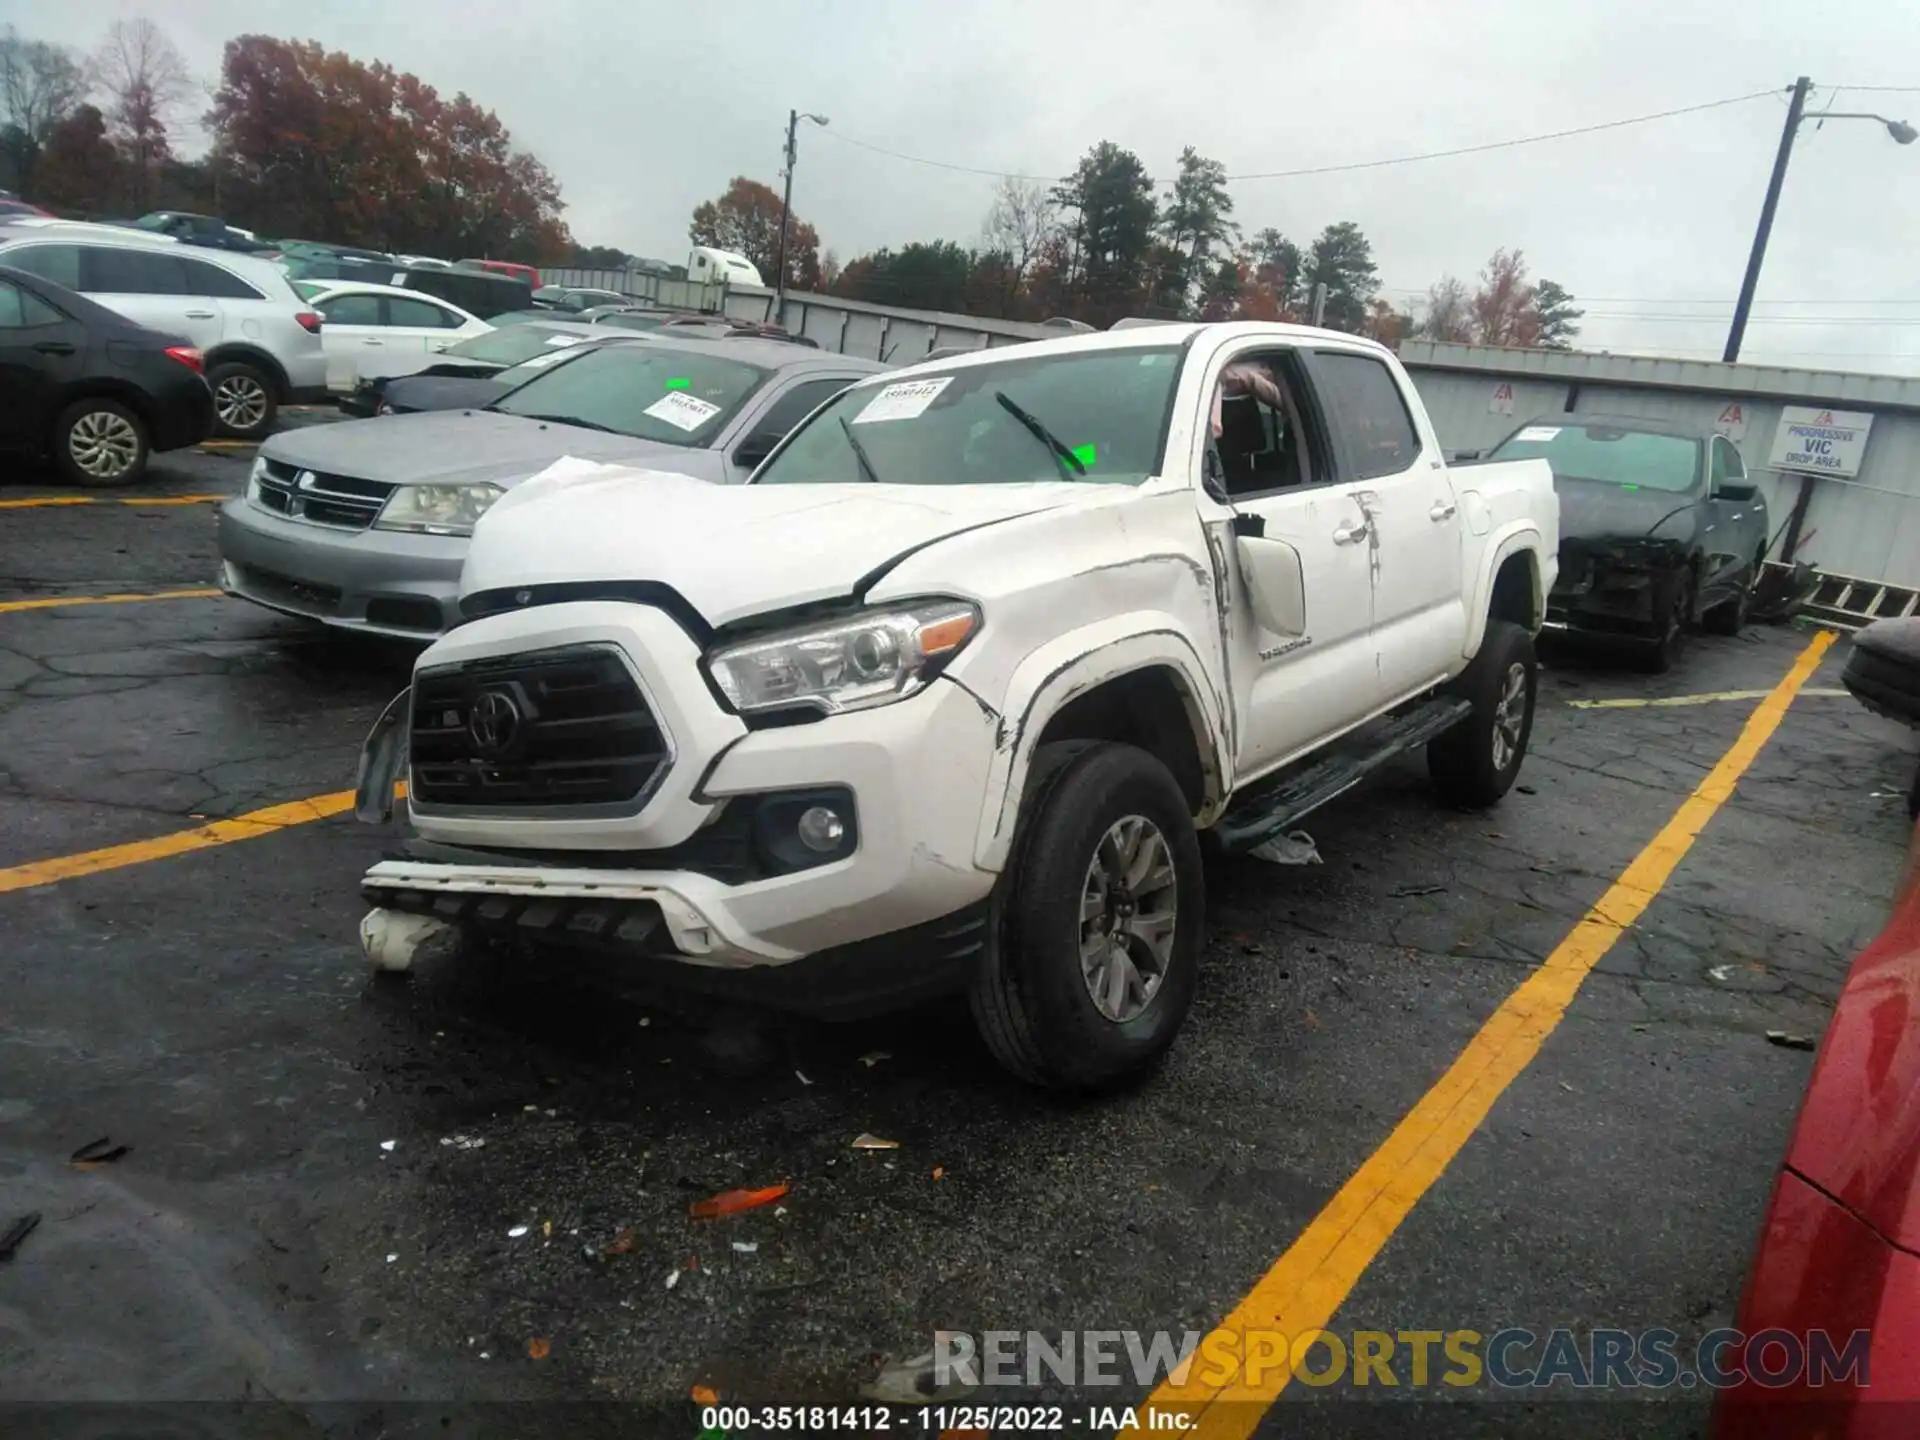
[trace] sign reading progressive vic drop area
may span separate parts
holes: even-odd
[[[1859,474],[1873,417],[1867,413],[1838,411],[1821,408],[1784,406],[1769,461],[1774,468],[1850,477]]]

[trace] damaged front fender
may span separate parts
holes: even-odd
[[[384,823],[392,818],[396,786],[406,771],[408,751],[408,725],[411,708],[411,689],[409,685],[391,700],[375,723],[363,745],[359,761],[354,810],[356,819],[369,824]]]

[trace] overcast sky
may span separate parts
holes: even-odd
[[[1583,346],[1718,357],[1795,75],[1811,74],[1826,105],[1836,87],[1909,86],[1908,94],[1841,88],[1834,108],[1920,119],[1920,6],[1868,0],[1452,0],[1310,0],[943,0],[543,0],[536,4],[376,0],[0,0],[0,18],[30,35],[88,48],[116,15],[149,14],[211,82],[226,38],[251,31],[307,39],[416,73],[444,92],[467,90],[558,176],[576,239],[682,260],[690,210],[741,173],[775,184],[787,108],[825,112],[829,129],[803,128],[793,207],[841,258],[918,239],[976,240],[994,180],[883,157],[848,140],[955,164],[1059,176],[1102,137],[1134,150],[1163,182],[1187,143],[1239,174],[1373,160],[1562,130],[1771,89],[1775,94],[1695,114],[1488,154],[1233,186],[1237,219],[1249,232],[1270,224],[1303,243],[1328,222],[1351,218],[1370,236],[1388,298],[1404,301],[1448,271],[1470,279],[1497,246],[1521,247],[1534,273],[1563,283],[1590,309]],[[1851,120],[1801,132],[1744,358],[1812,366],[1920,372],[1920,148],[1896,146],[1881,127]]]

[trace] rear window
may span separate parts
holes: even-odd
[[[1697,440],[1606,425],[1538,423],[1524,427],[1493,451],[1492,459],[1546,458],[1557,479],[1587,480],[1678,493],[1693,489],[1700,472],[1700,446]]]
[[[711,354],[671,349],[648,344],[631,343],[606,346],[553,367],[509,393],[490,408],[505,413],[587,426],[688,448],[702,447],[718,434],[770,375],[765,369]]]
[[[210,297],[258,300],[265,297],[244,281],[221,266],[201,260],[181,257],[179,263],[184,266],[190,293]]]
[[[1374,478],[1405,471],[1418,457],[1419,443],[1400,388],[1385,364],[1371,357],[1346,353],[1318,352],[1315,357],[1315,373],[1335,424],[1345,442],[1356,479]]]

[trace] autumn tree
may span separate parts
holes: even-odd
[[[38,198],[58,210],[86,213],[106,207],[107,198],[121,191],[125,165],[108,136],[108,125],[100,108],[85,103],[49,131],[38,165]]]
[[[1539,320],[1533,308],[1533,287],[1529,284],[1522,251],[1496,250],[1482,272],[1481,283],[1470,304],[1475,342],[1484,345],[1515,347],[1532,347],[1539,337]]]
[[[1054,187],[1050,197],[1071,218],[1068,226],[1076,317],[1102,328],[1136,308],[1146,292],[1158,213],[1154,183],[1138,156],[1105,140],[1090,148],[1073,174]]]
[[[1316,286],[1326,285],[1327,293],[1323,322],[1329,328],[1357,333],[1370,312],[1370,304],[1379,288],[1370,243],[1355,223],[1343,221],[1327,226],[1314,241],[1304,260],[1303,288],[1309,295]]]
[[[572,243],[558,214],[562,208],[558,184],[535,156],[513,150],[510,135],[496,115],[460,93],[447,101],[417,77],[306,43],[250,34],[228,42],[208,122],[214,136],[213,163],[223,175],[230,213],[271,234],[325,239],[453,258],[472,256],[549,263],[564,260]]]
[[[1193,305],[1196,291],[1218,272],[1210,262],[1214,250],[1232,245],[1240,230],[1231,218],[1234,202],[1227,189],[1224,164],[1201,156],[1189,145],[1180,156],[1178,173],[1159,212],[1159,231],[1172,257],[1160,287],[1163,298],[1177,302],[1177,313],[1187,313]]]
[[[721,196],[695,207],[688,234],[694,245],[727,250],[747,257],[769,286],[777,286],[776,259],[780,249],[781,198],[768,185],[736,175]],[[788,286],[813,291],[820,285],[819,238],[815,228],[789,213],[785,252]]]
[[[88,66],[89,77],[104,95],[111,136],[129,163],[134,209],[146,210],[154,200],[159,166],[171,156],[171,130],[194,88],[185,60],[166,35],[150,19],[140,16],[113,21]]]
[[[50,133],[79,107],[88,94],[84,71],[78,59],[64,47],[22,38],[11,25],[0,31],[0,157],[5,160],[11,186],[27,199],[37,198],[37,170]]]

